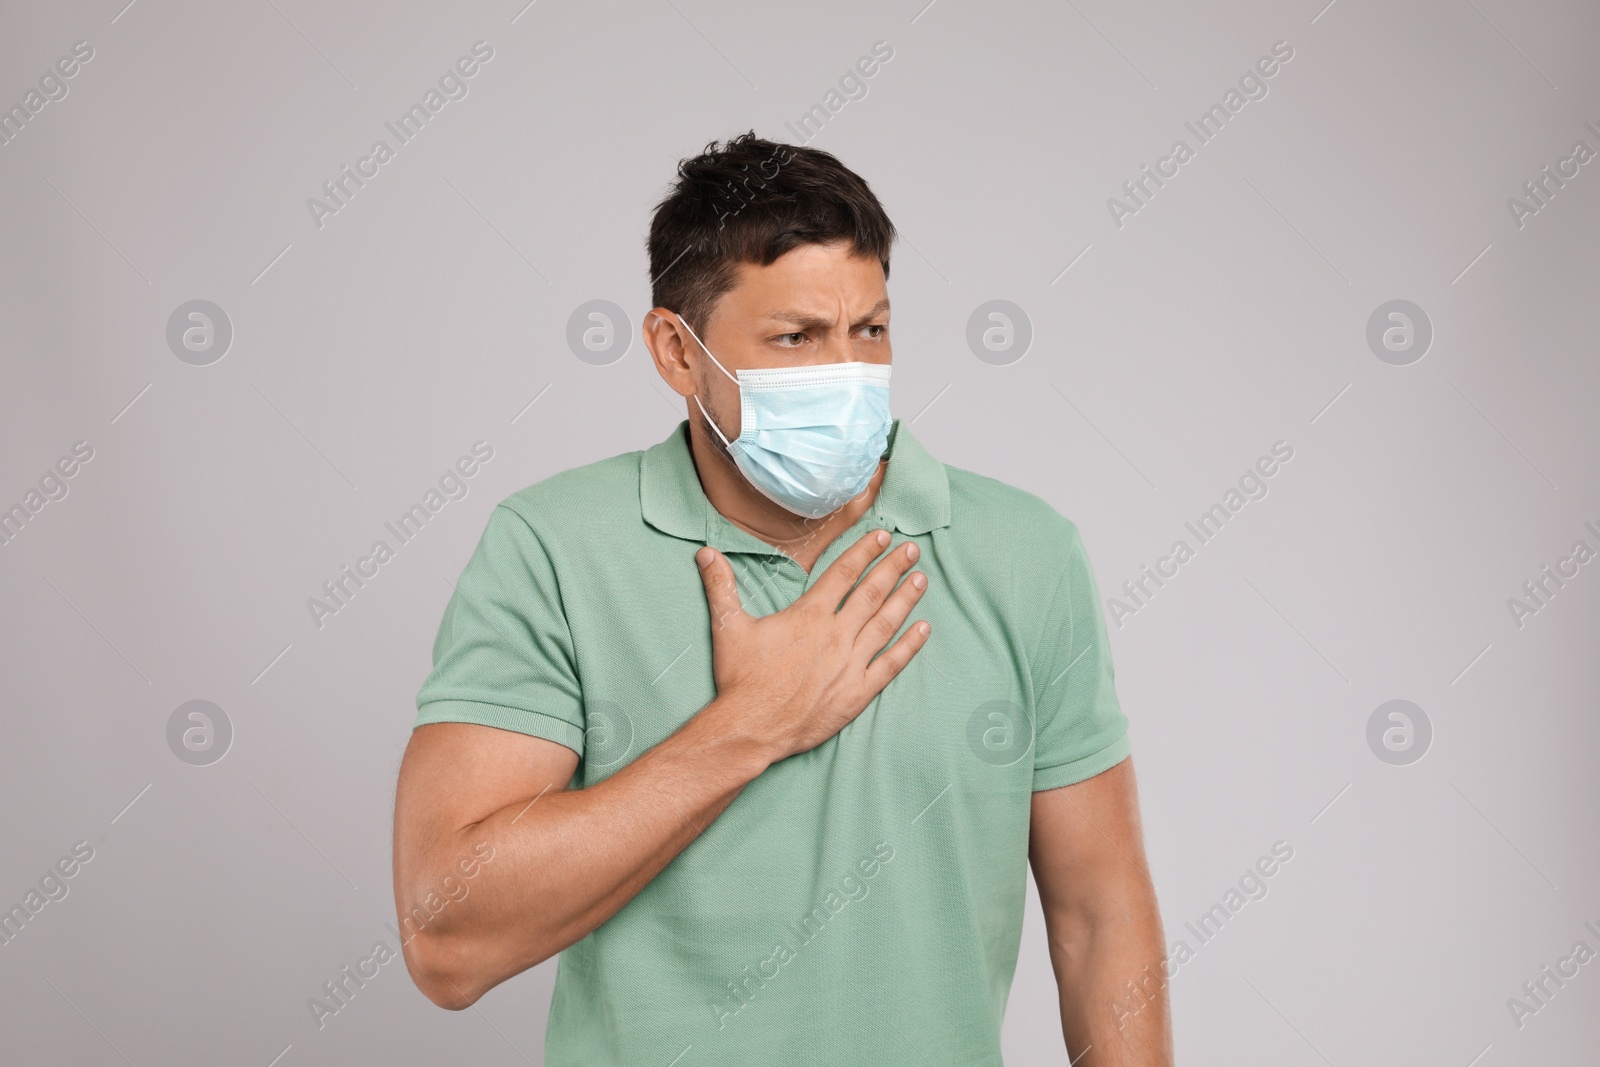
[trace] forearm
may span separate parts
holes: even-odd
[[[448,903],[416,934],[407,951],[421,963],[419,983],[433,1000],[447,1007],[466,1008],[489,989],[580,940],[616,913],[690,844],[770,762],[770,745],[742,729],[743,711],[719,699],[714,701],[672,735],[612,776],[586,789],[534,792],[434,842],[406,898],[418,903],[461,857],[491,846],[494,859],[482,865],[465,895]]]
[[[1064,1037],[1075,1067],[1171,1067],[1173,1060],[1164,960],[1163,931],[1153,892],[1134,892],[1118,913],[1075,922],[1064,918],[1050,922],[1052,962],[1060,992],[1060,1010]]]

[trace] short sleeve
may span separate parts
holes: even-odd
[[[501,503],[494,510],[447,606],[433,647],[433,668],[418,692],[416,726],[439,722],[465,722],[505,729],[554,741],[583,755],[585,722],[572,639],[561,600],[554,566],[537,534],[519,512]]]
[[[1068,538],[1064,573],[1060,575],[1045,615],[1039,645],[1030,661],[1035,697],[1035,743],[1033,791],[1041,791],[1080,782],[1116,765],[1131,753],[1126,721],[1114,688],[1114,673],[1105,623],[1099,607],[1097,587],[1077,529],[1072,527]]]

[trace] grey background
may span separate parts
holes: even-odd
[[[895,410],[940,459],[1038,492],[1081,527],[1105,599],[1160,555],[1278,439],[1295,457],[1112,638],[1168,938],[1197,948],[1171,985],[1182,1063],[1544,1065],[1595,1060],[1600,964],[1587,965],[1519,1030],[1505,1002],[1600,926],[1595,707],[1600,563],[1590,563],[1519,629],[1506,601],[1600,522],[1593,314],[1600,163],[1589,164],[1519,229],[1505,202],[1600,123],[1593,5],[1474,0],[1182,4],[717,4],[695,1],[422,4],[108,2],[7,5],[0,35],[0,101],[9,107],[79,39],[96,55],[1,153],[0,505],[11,507],[79,439],[96,454],[0,554],[6,743],[0,749],[0,905],[9,908],[79,839],[96,854],[0,954],[6,1060],[79,1064],[428,1062],[539,1063],[553,960],[454,1015],[428,1005],[394,960],[320,1030],[305,1002],[389,934],[392,785],[442,609],[495,501],[558,470],[659,441],[683,414],[636,336],[648,294],[642,236],[677,159],[748,127],[776,139],[880,39],[895,55],[813,140],[868,177],[905,236],[894,259]],[[481,438],[496,456],[344,609],[317,629],[305,604]],[[317,228],[305,203],[480,38],[495,56],[338,214]],[[1121,229],[1105,203],[1281,39],[1295,57]],[[1033,897],[1004,1034],[1008,1064],[1065,1063],[1039,909]],[[1365,344],[1368,315],[1394,298],[1416,302],[1433,322],[1432,349],[1409,367],[1382,363]],[[168,316],[196,298],[224,308],[235,336],[221,361],[194,367],[167,348]],[[188,700],[214,701],[234,729],[225,759],[195,767],[167,748],[168,717]],[[1024,359],[994,366],[966,346],[971,311],[997,298],[1025,309],[1034,337]],[[1396,698],[1423,708],[1434,731],[1425,759],[1395,767],[1367,747],[1368,717]],[[565,342],[569,314],[592,299],[624,307],[630,348],[607,366],[576,358]],[[1295,855],[1208,945],[1184,931],[1280,839]]]

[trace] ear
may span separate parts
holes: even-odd
[[[641,324],[641,335],[652,356],[656,369],[665,382],[678,394],[686,398],[695,394],[697,389],[687,356],[687,335],[679,324],[677,315],[667,308],[657,307],[646,313]]]

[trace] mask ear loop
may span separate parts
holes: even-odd
[[[726,370],[698,337],[683,317],[679,314],[678,320],[689,332],[718,368],[738,386],[738,379]],[[694,398],[704,417],[727,447],[731,449],[731,443],[707,412],[696,393]]]

